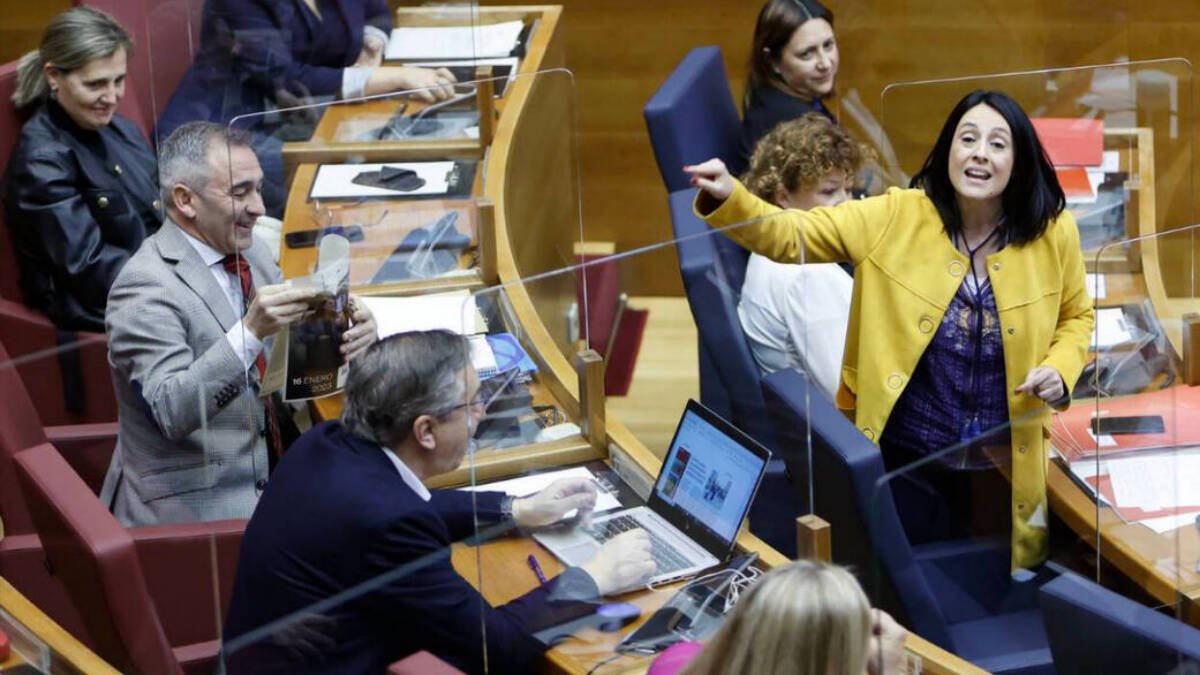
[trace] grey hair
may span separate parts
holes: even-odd
[[[469,345],[465,337],[445,330],[396,334],[377,342],[351,362],[344,392],[346,400],[341,420],[351,434],[387,447],[394,447],[411,435],[413,423],[421,415],[443,416],[462,403],[466,387],[463,371],[470,366]]]
[[[38,48],[23,55],[18,64],[16,88],[10,99],[19,110],[43,99],[49,88],[42,69],[47,62],[63,73],[79,68],[96,59],[111,57],[119,48],[124,48],[127,54],[132,52],[133,42],[128,32],[108,14],[90,7],[74,7],[56,15],[45,30]]]
[[[201,121],[193,121],[180,126],[159,145],[158,159],[159,179],[162,203],[166,206],[173,205],[172,196],[174,185],[181,184],[195,191],[204,189],[212,171],[208,161],[208,152],[212,143],[217,142],[232,146],[250,147],[251,135],[243,130],[231,129],[216,123]]]

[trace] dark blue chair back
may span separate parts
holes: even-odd
[[[1195,672],[1200,665],[1200,631],[1101,587],[1078,575],[1064,574],[1040,588],[1039,598],[1058,675],[1097,675],[1125,673],[1144,673]],[[1192,671],[1180,667],[1190,661]]]
[[[791,368],[769,374],[763,381],[763,396],[780,438],[788,428],[795,439],[780,450],[793,475],[808,475],[807,452],[812,451],[813,512],[831,524],[834,562],[851,567],[874,602],[924,638],[943,646],[951,644],[945,618],[919,570],[892,499],[890,484],[882,484],[875,502],[871,499],[885,472],[879,448],[866,438],[818,389],[810,389],[806,376]],[[805,432],[811,430],[811,448],[803,446]],[[898,583],[906,587],[902,599],[896,590]],[[878,574],[881,563],[888,573]]]
[[[644,107],[644,115],[659,169],[669,193],[691,187],[680,167],[716,157],[728,161],[737,155],[740,129],[739,117],[731,95],[720,49],[714,46],[692,48]]]
[[[764,397],[780,438],[784,460],[792,464],[805,462],[803,431],[810,429],[814,513],[831,523],[834,562],[853,567],[874,603],[900,618],[901,622],[921,636],[992,672],[1016,674],[1054,673],[1043,622],[1036,605],[1036,589],[1059,573],[1056,565],[1043,565],[1029,581],[1013,582],[1009,573],[1009,549],[1006,540],[948,539],[912,544],[896,505],[926,499],[906,477],[886,476],[881,450],[866,438],[832,403],[817,391],[809,392],[807,380],[797,370],[785,369],[763,378]],[[787,442],[786,429],[799,430],[800,440]]]
[[[694,193],[681,166],[717,157],[727,160],[736,155],[740,124],[728,85],[719,48],[703,47],[691,50],[643,109],[661,175],[669,193],[669,210],[671,216],[684,285],[699,335],[701,401],[774,452],[774,431],[765,414],[758,371],[741,328],[737,309],[749,254],[724,236],[711,234],[707,225],[693,214],[691,205]],[[794,517],[801,512],[781,461],[773,460],[749,516],[751,530],[781,552],[791,554],[795,549]]]
[[[703,349],[712,360],[716,378],[728,394],[731,421],[771,449],[769,421],[765,418],[758,370],[741,326],[737,311],[746,264],[745,259],[721,255],[715,241],[724,237],[713,234],[709,227],[692,212],[695,189],[686,189],[669,195],[669,208],[685,290]],[[757,429],[767,433],[754,434]]]
[[[774,427],[767,416],[762,396],[759,372],[742,329],[737,311],[746,263],[746,253],[720,235],[714,235],[705,223],[694,215],[691,204],[696,190],[686,189],[670,194],[669,206],[685,290],[699,336],[701,388],[702,401],[773,452],[775,456],[761,485],[749,517],[751,531],[785,555],[792,556],[795,550],[795,516],[807,512],[806,504],[797,501],[803,493],[792,487],[784,464],[779,458]],[[734,249],[722,257],[720,242]]]

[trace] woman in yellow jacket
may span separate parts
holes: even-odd
[[[1047,556],[1045,481],[1051,405],[1064,406],[1084,363],[1094,319],[1092,303],[1085,289],[1083,260],[1076,223],[1064,207],[1064,195],[1028,118],[1017,103],[1001,92],[975,91],[963,98],[951,113],[911,190],[894,188],[880,196],[802,212],[782,210],[753,196],[716,159],[686,168],[699,188],[696,211],[716,228],[758,219],[755,223],[728,229],[725,233],[746,248],[781,262],[852,262],[856,269],[838,403],[867,438],[879,443],[890,467],[974,440],[993,445],[1000,436],[1011,442],[1013,568],[1029,568]]]

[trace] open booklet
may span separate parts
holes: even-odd
[[[271,391],[282,389],[284,401],[297,401],[319,398],[340,392],[344,387],[347,370],[346,360],[340,350],[344,333],[350,326],[349,292],[350,242],[346,237],[328,233],[320,240],[317,267],[312,275],[290,279],[288,283],[291,287],[313,289],[314,293],[309,301],[310,309],[302,320],[276,335],[264,389]]]

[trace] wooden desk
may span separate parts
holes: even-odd
[[[1110,508],[1103,507],[1098,510],[1096,504],[1067,474],[1066,470],[1057,462],[1051,462],[1047,478],[1048,496],[1052,510],[1085,541],[1094,546],[1099,546],[1099,554],[1164,605],[1181,607],[1181,619],[1200,627],[1200,575],[1195,570],[1196,561],[1200,554],[1200,533],[1192,526],[1186,526],[1173,533],[1161,535],[1140,524],[1123,522]]]
[[[564,568],[551,554],[530,538],[506,538],[477,547],[454,545],[451,561],[462,576],[479,589],[487,601],[494,606],[508,602],[532,590],[538,582],[526,562],[526,556],[535,554],[549,578],[559,574]],[[598,663],[612,656],[614,647],[627,635],[645,622],[653,612],[666,603],[683,582],[663,588],[660,593],[634,592],[620,598],[641,608],[642,614],[635,622],[618,632],[608,633],[589,628],[555,646],[547,655],[547,671],[558,673],[588,673]],[[910,634],[906,645],[909,651],[922,659],[923,672],[936,674],[985,672],[929,643],[918,636]],[[654,657],[624,655],[595,670],[597,674],[634,673],[644,672]],[[747,550],[757,550],[769,566],[784,564],[786,560],[749,533],[744,531],[739,538],[739,546]],[[479,563],[485,570],[480,587]]]
[[[51,649],[50,673],[54,674],[83,673],[90,675],[119,675],[119,671],[110,666],[89,650],[31,603],[4,579],[0,576],[0,607]],[[0,672],[25,663],[16,655],[15,650],[8,660],[0,661]],[[15,637],[10,634],[10,640],[16,641]]]

